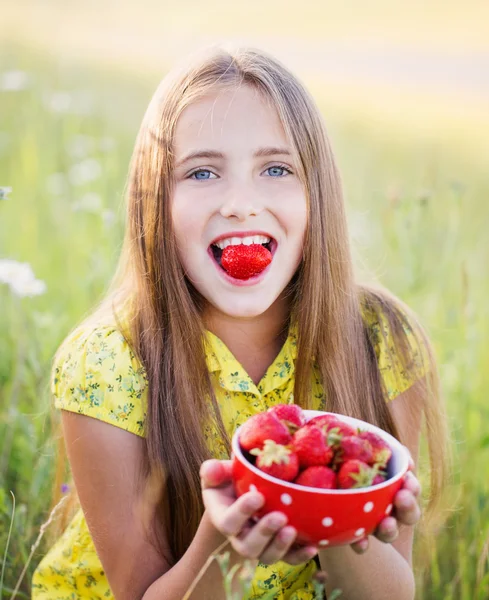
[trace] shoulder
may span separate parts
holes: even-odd
[[[100,323],[89,327],[80,327],[68,335],[56,352],[53,362],[51,374],[51,390],[55,407],[100,419],[143,437],[146,414],[147,400],[147,377],[144,369],[122,332],[114,324]]]
[[[410,388],[414,383],[425,376],[432,368],[432,354],[431,345],[425,331],[414,312],[404,303],[386,290],[369,290],[362,295],[361,305],[362,315],[368,339],[376,357],[382,382],[387,400],[391,400]]]

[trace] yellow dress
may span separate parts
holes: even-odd
[[[93,417],[144,437],[147,399],[147,379],[143,368],[136,358],[119,330],[112,324],[102,324],[74,334],[66,339],[52,371],[51,386],[55,407]],[[257,386],[223,342],[211,332],[206,332],[206,359],[212,382],[228,434],[232,436],[234,430],[252,415],[265,410],[275,404],[293,402],[294,373],[297,345],[297,330],[294,324],[280,352]],[[112,593],[97,554],[81,508],[64,532],[38,565],[32,579],[32,599],[37,600],[113,599]],[[315,560],[294,567],[281,561],[271,566],[258,564],[251,591],[246,600],[311,600],[315,598],[311,578],[316,569]],[[413,369],[408,373],[402,370],[393,351],[392,339],[384,321],[380,323],[364,312],[364,316],[374,337],[374,344],[385,388],[386,401],[390,401],[412,385],[424,372],[424,363],[410,329]],[[311,372],[315,410],[325,409],[324,394],[315,365]],[[224,458],[220,450],[220,442],[210,431],[205,433],[209,446],[217,458]],[[386,341],[380,333],[381,327],[386,335]]]

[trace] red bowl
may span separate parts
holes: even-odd
[[[394,496],[402,486],[403,480],[409,466],[409,451],[398,440],[383,430],[367,422],[342,415],[334,415],[353,426],[373,431],[384,439],[392,449],[393,454],[387,466],[387,481],[365,488],[345,489],[318,489],[284,481],[266,474],[252,464],[244,455],[238,442],[241,427],[236,430],[232,439],[233,477],[234,488],[237,498],[250,490],[257,489],[265,498],[265,506],[256,513],[259,518],[272,511],[280,511],[288,517],[288,523],[298,531],[297,541],[306,544],[315,544],[321,547],[351,544],[373,533],[383,518],[392,512]],[[334,414],[318,411],[305,410],[306,421],[321,414]]]

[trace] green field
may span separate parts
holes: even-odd
[[[9,598],[47,515],[55,448],[50,436],[48,380],[52,355],[70,328],[85,315],[104,292],[117,260],[124,226],[124,190],[129,159],[139,123],[158,78],[59,62],[41,52],[23,51],[21,46],[7,45],[0,54],[0,81],[13,87],[0,95],[0,186],[13,188],[0,203],[0,258],[29,263],[36,277],[47,285],[44,295],[20,298],[0,283],[0,562],[4,576],[0,598]],[[441,110],[436,121],[419,122],[416,130],[402,122],[370,120],[363,114],[340,110],[318,84],[313,91],[323,112],[344,181],[356,264],[359,277],[379,280],[411,305],[427,328],[435,344],[450,420],[455,458],[453,480],[458,499],[453,512],[438,537],[423,577],[417,567],[419,600],[482,600],[489,597],[489,466],[489,433],[484,424],[489,411],[484,394],[489,385],[489,320],[487,274],[489,242],[485,227],[489,221],[489,179],[486,160],[489,144],[475,118],[456,126]],[[45,548],[41,545],[31,561],[17,597],[28,598],[30,577]],[[416,557],[418,568],[425,560],[420,547]],[[15,519],[13,513],[11,490],[15,496]]]

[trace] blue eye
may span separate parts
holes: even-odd
[[[280,172],[286,172],[291,175],[291,171],[286,167],[281,165],[277,165],[269,168],[265,171],[275,171],[275,174],[271,174],[270,176],[274,177],[277,175],[277,171]],[[279,178],[281,176],[280,173],[278,174]]]
[[[203,174],[212,175],[211,171],[203,169],[199,169],[199,170],[193,172],[189,177],[189,178],[193,178],[197,180],[205,180],[210,179],[210,176],[205,176],[201,177],[199,176]],[[196,177],[193,176],[195,175]]]

